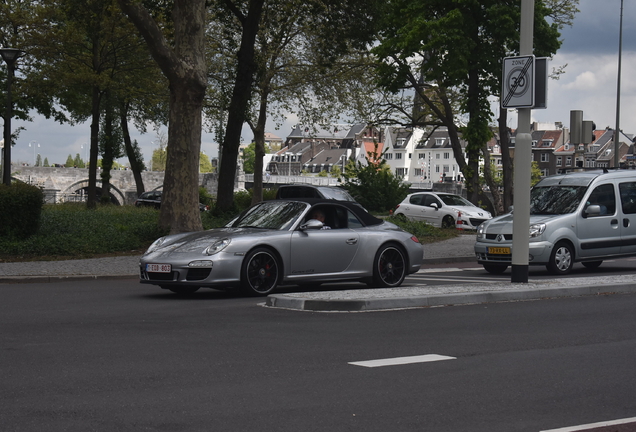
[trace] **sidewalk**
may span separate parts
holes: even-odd
[[[636,286],[633,275],[556,279],[549,281],[530,281],[526,284],[506,282],[496,283],[431,286],[407,286],[391,289],[361,289],[338,291],[323,291],[269,295],[266,299],[265,306],[300,310],[334,312],[341,311],[365,311],[507,301],[576,296],[636,292]],[[11,263],[0,263],[0,290],[2,284],[104,279],[135,279],[139,277],[139,256],[134,256],[58,261],[42,261]],[[475,262],[473,247],[475,236],[471,234],[464,234],[455,238],[437,243],[424,244],[424,268],[429,264],[460,262]]]

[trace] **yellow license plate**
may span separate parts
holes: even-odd
[[[511,252],[509,247],[489,247],[488,249],[488,253],[493,254],[510,254]]]

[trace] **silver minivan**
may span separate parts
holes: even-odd
[[[597,268],[605,259],[636,255],[636,171],[624,170],[608,172],[576,172],[546,177],[534,186],[531,192],[529,238],[529,265],[545,265],[553,274],[568,274],[575,262],[581,262],[586,268]],[[478,227],[477,238],[474,248],[478,262],[489,272],[495,274],[504,272],[511,263],[513,223],[513,214],[509,213],[486,221]]]

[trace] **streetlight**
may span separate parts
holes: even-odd
[[[4,122],[4,134],[3,169],[3,184],[10,186],[11,182],[11,126],[12,110],[13,106],[12,101],[11,87],[15,69],[15,62],[23,51],[13,48],[0,48],[0,54],[7,65],[7,101]]]
[[[81,150],[84,150],[84,163],[85,167],[88,167],[88,157],[87,153],[88,151],[88,147],[87,143],[84,143],[80,145]]]
[[[614,165],[616,169],[620,168],[619,146],[620,116],[620,100],[621,78],[621,66],[622,44],[622,33],[623,11],[623,0],[621,0],[620,12],[619,35],[618,69],[617,82],[616,112],[616,127],[614,133]]]
[[[40,144],[35,141],[31,141],[28,146],[33,148],[33,165],[35,168],[36,164],[36,147],[40,148]]]

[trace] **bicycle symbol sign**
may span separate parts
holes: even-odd
[[[533,77],[533,72],[534,56],[526,56],[524,57],[516,57],[504,59],[504,69],[502,99],[502,106],[505,108],[511,108],[532,107],[534,102]]]

